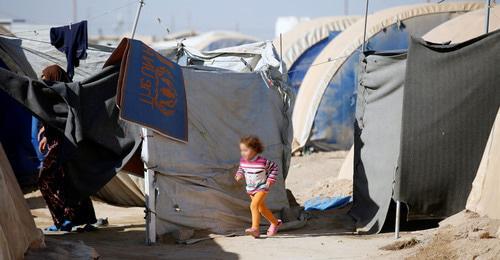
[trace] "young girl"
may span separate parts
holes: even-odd
[[[260,235],[260,215],[262,214],[271,224],[267,232],[268,237],[276,234],[282,221],[275,218],[272,213],[267,207],[265,203],[265,199],[270,188],[277,180],[278,168],[276,164],[259,155],[259,154],[263,152],[263,146],[258,137],[252,136],[242,137],[240,141],[240,148],[241,154],[240,165],[235,176],[236,181],[240,181],[243,177],[246,181],[246,190],[251,199],[250,207],[252,218],[252,227],[245,230],[247,235],[251,235],[257,239]]]

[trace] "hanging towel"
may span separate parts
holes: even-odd
[[[74,67],[79,67],[79,60],[84,59],[87,57],[86,51],[88,47],[87,21],[81,21],[81,22],[65,26],[58,27],[54,27],[50,29],[50,43],[60,51],[66,53],[67,65],[66,71],[71,80],[74,74]]]

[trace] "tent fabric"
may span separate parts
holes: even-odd
[[[187,47],[191,47],[197,50],[202,51],[211,51],[219,49],[237,46],[245,44],[253,43],[258,41],[258,39],[251,36],[245,35],[237,32],[225,31],[211,31],[195,36],[186,38],[181,41],[177,40],[173,40],[161,42],[153,43],[152,46],[153,49],[159,50],[175,48],[180,43]]]
[[[347,155],[344,160],[339,172],[337,179],[349,180],[353,181],[354,163],[354,145],[349,151]]]
[[[359,80],[356,113],[354,152],[353,205],[349,214],[355,218],[358,232],[378,233],[383,226],[392,196],[392,186],[397,167],[400,145],[401,121],[403,105],[403,96],[407,53],[377,53],[366,55],[361,64],[361,74]]]
[[[291,68],[295,61],[307,50],[311,47],[329,36],[331,32],[339,32],[344,30],[361,18],[357,16],[336,16],[334,17],[322,17],[307,21],[302,22],[289,31],[282,35],[283,46],[280,45],[280,39],[279,37],[273,40],[273,44],[277,50],[282,50],[282,59],[287,68]]]
[[[363,43],[364,21],[360,20],[345,30],[327,45],[322,53],[317,57],[313,63],[322,65],[311,67],[305,77],[298,94],[294,109],[293,117],[294,133],[293,150],[295,151],[305,146],[311,135],[316,135],[315,139],[337,139],[340,144],[337,148],[348,149],[352,143],[352,121],[354,121],[355,95],[355,72],[354,68],[358,61],[359,54],[358,50]],[[380,34],[377,46],[385,46],[381,49],[376,46],[370,47],[368,43],[369,50],[385,50],[398,49],[408,47],[396,45],[407,43],[408,34],[419,36],[423,35],[437,25],[461,13],[481,8],[484,4],[478,3],[442,3],[440,4],[431,4],[409,5],[388,9],[374,13],[368,17],[367,36],[368,42]],[[327,101],[328,105],[334,103],[336,107],[324,106],[324,116],[329,118],[324,123],[340,125],[341,129],[318,125],[314,126],[322,132],[313,133],[313,124],[322,123],[315,120],[319,109],[327,87],[338,100]],[[382,37],[386,28],[393,30],[407,32],[403,34],[396,34],[400,39],[396,40]],[[331,84],[342,85],[340,89],[328,86]],[[351,69],[345,71],[341,70],[344,65]],[[343,84],[341,80],[347,80],[349,84]],[[331,149],[332,145],[327,145],[326,149]],[[334,118],[337,113],[339,118]],[[410,22],[413,17],[414,23]],[[339,105],[334,102],[341,102]]]
[[[411,40],[408,57],[404,93],[400,161],[395,187],[395,198],[407,204],[409,209],[408,219],[435,218],[445,218],[464,209],[483,152],[500,103],[500,75],[496,65],[500,63],[500,30],[499,31],[455,45],[439,45],[428,43],[415,39]]]
[[[98,74],[81,82],[69,83],[55,83],[49,87],[42,81],[35,80],[20,76],[0,68],[0,89],[11,96],[28,109],[35,115],[62,133],[68,141],[67,158],[60,158],[66,161],[65,166],[73,185],[82,196],[94,194],[114,176],[132,156],[141,143],[140,130],[138,126],[119,120],[116,102],[116,88],[119,71],[119,67],[111,66],[104,69]]]
[[[458,43],[466,41],[482,35],[485,31],[485,10],[481,9],[464,14],[457,17],[438,26],[423,36],[424,40],[436,43]],[[493,6],[490,10],[489,31],[491,32],[500,29],[500,6]]]
[[[144,178],[138,177],[128,173],[124,171],[120,171],[103,187],[93,196],[109,204],[118,206],[131,207],[143,207],[145,202],[144,195]]]
[[[26,251],[30,248],[35,248],[43,246],[43,235],[41,230],[37,229],[21,190],[17,182],[4,150],[0,143],[0,259],[5,260],[12,260],[23,259]]]
[[[498,188],[500,184],[500,109],[497,113],[495,122],[491,130],[489,138],[487,143],[475,178],[472,184],[472,189],[469,195],[466,206],[467,209],[478,213],[483,216],[487,216],[493,219],[500,219],[500,204],[497,202],[500,197],[500,191]]]
[[[151,131],[147,132],[148,139],[143,145],[142,156],[147,168],[152,167],[156,173],[155,181],[158,192],[156,205],[157,233],[162,234],[184,227],[209,230],[218,233],[223,233],[240,229],[250,223],[249,198],[245,191],[244,184],[235,182],[234,174],[238,166],[240,157],[238,144],[241,136],[252,134],[259,136],[265,145],[263,156],[277,163],[279,167],[279,179],[271,189],[267,202],[270,209],[274,211],[289,207],[284,185],[284,180],[290,161],[291,126],[289,122],[290,114],[289,103],[282,94],[285,87],[277,81],[269,85],[266,72],[242,73],[223,71],[203,70],[199,68],[184,68],[183,72],[188,102],[189,142],[185,144],[163,137]]]
[[[183,58],[190,60],[189,64],[234,71],[237,72],[242,72],[265,71],[267,67],[279,67],[280,63],[277,58],[277,54],[271,42],[269,41],[253,43],[211,51],[199,51],[190,47],[183,47],[182,51],[185,57]]]

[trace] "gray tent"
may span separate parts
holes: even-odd
[[[407,62],[404,54],[375,54],[365,57],[361,72],[356,119],[356,128],[354,152],[354,204],[350,213],[357,221],[359,232],[378,232],[384,223],[391,198],[405,203],[408,207],[408,220],[444,218],[464,209],[488,136],[500,103],[500,75],[495,66],[500,60],[497,54],[500,50],[500,31],[456,45],[437,45],[414,39],[411,40]]]

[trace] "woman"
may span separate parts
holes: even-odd
[[[70,231],[74,226],[85,225],[85,230],[91,230],[95,228],[91,225],[97,221],[92,203],[90,197],[81,197],[72,186],[71,182],[64,166],[64,161],[68,154],[65,148],[65,139],[63,134],[57,130],[45,124],[41,128],[38,135],[39,145],[38,149],[45,155],[41,167],[38,181],[38,185],[44,199],[51,213],[54,223],[54,225],[45,229],[48,231]],[[46,68],[42,71],[42,79],[49,85],[56,81],[61,82],[71,82],[65,71],[57,65],[53,65]]]

